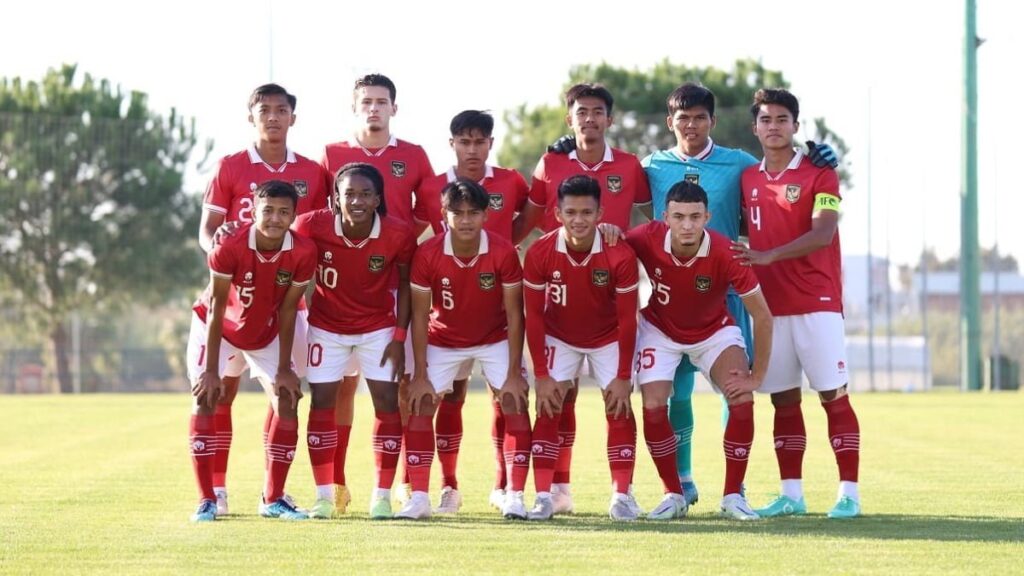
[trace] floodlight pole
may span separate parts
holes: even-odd
[[[961,258],[960,275],[961,303],[960,310],[961,388],[967,390],[980,390],[982,380],[980,309],[980,275],[978,237],[977,150],[977,88],[976,57],[979,40],[976,33],[976,9],[975,0],[966,0],[964,51],[964,93],[962,163],[961,212]]]

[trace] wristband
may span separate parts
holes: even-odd
[[[403,328],[398,328],[396,327],[393,334],[393,341],[404,342],[406,341],[407,333],[407,329]]]

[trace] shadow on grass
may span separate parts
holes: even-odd
[[[368,530],[372,525],[387,530],[411,530],[443,528],[447,530],[532,530],[562,532],[602,532],[678,534],[697,534],[730,533],[787,537],[812,536],[840,537],[879,540],[926,540],[956,542],[1024,542],[1024,518],[871,514],[853,520],[832,520],[821,514],[743,522],[724,519],[709,513],[693,515],[683,520],[660,522],[642,520],[630,523],[612,522],[603,514],[577,514],[570,516],[559,516],[548,522],[530,522],[506,520],[497,515],[461,514],[457,517],[438,516],[422,521],[394,520],[372,520],[362,515],[327,521],[309,521],[310,526],[362,524]],[[229,522],[267,522],[254,514],[228,517]]]

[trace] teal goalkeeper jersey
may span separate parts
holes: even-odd
[[[684,161],[674,150],[660,150],[643,159],[641,163],[649,180],[652,198],[652,208],[655,219],[663,219],[668,190],[676,183],[685,179],[689,179],[700,185],[708,194],[711,217],[709,228],[732,239],[738,238],[741,213],[741,175],[745,168],[758,162],[753,156],[742,150],[726,148],[713,143],[711,151]]]

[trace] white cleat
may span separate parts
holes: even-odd
[[[505,498],[505,490],[501,489],[493,489],[489,496],[489,505],[493,508],[499,510],[503,509]]]
[[[229,514],[228,497],[226,489],[224,490],[215,490],[217,516],[224,516]]]
[[[686,516],[688,509],[688,505],[683,495],[671,492],[666,494],[657,507],[648,514],[648,519],[653,520],[669,520],[682,518]]]
[[[635,514],[638,518],[643,516],[647,513],[643,510],[636,501],[632,483],[628,488],[627,495],[629,498],[628,503]]]
[[[445,486],[441,492],[439,506],[434,509],[434,514],[455,514],[459,512],[462,504],[462,498],[459,491],[449,486]]]
[[[528,520],[550,520],[553,516],[554,512],[552,499],[550,495],[546,496],[537,495],[534,506],[528,514]]]
[[[509,519],[527,520],[528,516],[525,506],[523,492],[521,491],[508,491],[501,511],[504,518]]]
[[[633,521],[638,518],[640,514],[638,505],[631,494],[613,493],[609,506],[609,516],[612,520],[621,521]]]
[[[554,514],[572,514],[574,509],[572,497],[569,484],[552,484],[551,491]]]
[[[431,517],[431,508],[429,496],[426,492],[412,492],[410,498],[394,517],[398,519],[407,519],[414,520],[427,519]]]
[[[402,483],[398,486],[395,498],[400,505],[404,505],[408,503],[410,499],[412,494],[411,485],[407,483]]]
[[[720,507],[722,517],[743,521],[757,520],[761,518],[750,506],[744,497],[738,493],[733,493],[723,497]]]

